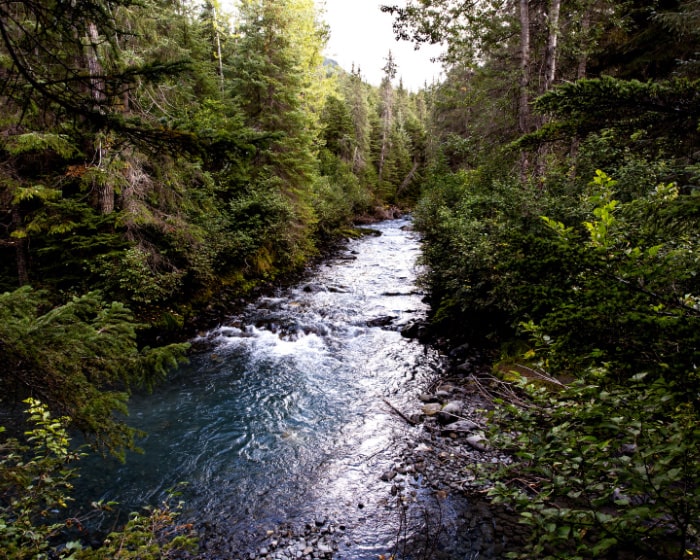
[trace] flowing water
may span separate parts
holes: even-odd
[[[417,342],[400,336],[401,326],[424,315],[426,308],[415,282],[419,242],[406,218],[374,225],[381,234],[350,242],[342,254],[324,264],[300,285],[252,303],[247,310],[197,340],[205,348],[152,395],[132,398],[130,424],[149,433],[140,443],[144,455],[130,454],[126,464],[92,461],[80,492],[108,500],[117,500],[125,510],[160,501],[168,490],[184,480],[185,519],[190,517],[209,532],[208,539],[234,551],[242,550],[279,525],[323,521],[344,524],[346,533],[336,558],[363,559],[392,551],[400,513],[381,474],[393,464],[413,428],[394,413],[385,401],[406,412],[416,410],[416,394],[440,369],[440,356]]]

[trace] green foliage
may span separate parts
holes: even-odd
[[[182,288],[183,278],[186,273],[182,270],[177,270],[162,272],[155,270],[149,262],[149,254],[139,247],[134,247],[125,251],[117,262],[109,265],[104,274],[114,287],[115,292],[124,294],[129,301],[147,304],[161,303],[169,301]]]
[[[523,522],[532,528],[531,544],[522,553],[510,555],[517,558],[590,558],[617,557],[621,553],[633,553],[635,558],[688,558],[700,553],[700,435],[698,413],[691,396],[679,386],[662,378],[649,382],[642,373],[623,385],[609,384],[610,373],[604,370],[590,370],[583,380],[556,394],[524,383],[520,386],[528,406],[503,405],[496,410],[491,423],[491,440],[503,448],[514,450],[514,461],[488,476],[497,481],[489,492],[496,503],[508,503],[515,506]],[[508,484],[508,480],[519,480],[519,485]]]
[[[537,246],[537,241],[545,226],[535,217],[549,201],[534,198],[515,186],[514,181],[490,176],[485,171],[463,172],[438,175],[416,209],[416,225],[424,234],[423,258],[429,269],[424,280],[429,289],[436,322],[455,339],[494,335],[508,327],[509,318],[517,316],[523,305],[515,289],[521,287],[514,275],[512,260],[526,261],[543,273],[545,268],[556,273],[556,264],[546,256],[547,248]]]
[[[14,156],[34,152],[43,152],[50,151],[55,153],[64,159],[68,159],[75,155],[77,150],[70,137],[62,134],[31,132],[12,136],[4,140],[3,147],[10,155]]]
[[[613,195],[614,182],[600,172],[591,185],[591,193],[567,207],[565,198],[533,197],[497,182],[488,192],[480,187],[479,174],[451,176],[425,198],[417,213],[417,224],[425,233],[425,258],[431,269],[427,279],[438,320],[445,320],[453,336],[470,335],[472,320],[479,318],[479,328],[504,333],[503,327],[532,319],[554,341],[547,359],[559,369],[576,371],[604,360],[616,366],[611,369],[620,375],[646,369],[648,362],[661,361],[676,374],[683,377],[697,360],[697,309],[681,303],[700,291],[696,274],[698,234],[688,227],[697,208],[696,197],[678,197],[674,187],[659,186],[643,198],[622,204]],[[549,213],[545,221],[536,217]]]
[[[0,340],[6,360],[7,373],[1,379],[3,386],[10,392],[30,392],[71,417],[75,426],[86,434],[97,447],[122,456],[124,448],[133,448],[135,431],[124,423],[123,416],[127,411],[128,390],[132,387],[150,387],[181,360],[187,345],[178,344],[156,349],[138,349],[136,341],[136,324],[130,311],[121,302],[105,303],[96,292],[74,298],[64,305],[49,309],[41,294],[25,287],[0,296]]]
[[[275,265],[281,268],[295,268],[304,257],[303,248],[295,234],[294,227],[297,217],[294,206],[276,187],[276,182],[270,184],[251,187],[247,192],[241,193],[229,203],[227,234],[230,246],[226,260],[239,267],[246,267],[251,275],[259,277],[273,274]]]
[[[328,151],[323,151],[321,155],[322,167],[322,174],[313,184],[313,205],[315,214],[318,220],[317,231],[320,236],[331,236],[340,229],[350,225],[354,217],[368,210],[371,206],[372,198],[368,192],[362,188],[358,179],[351,171],[350,166]]]
[[[592,173],[596,167],[603,166],[621,181],[624,196],[628,193],[641,194],[638,188],[656,173],[657,181],[687,183],[695,157],[692,153],[699,140],[698,101],[700,81],[684,78],[645,82],[604,76],[596,79],[587,79],[561,85],[537,99],[534,105],[537,110],[552,119],[535,132],[519,139],[513,146],[526,149],[549,144],[570,146],[572,137],[582,140],[581,151],[575,163],[582,173]]]
[[[550,363],[576,371],[584,364],[608,363],[614,373],[622,378],[640,370],[649,371],[650,364],[654,364],[654,372],[670,374],[679,383],[694,383],[687,377],[698,357],[696,330],[700,315],[692,303],[700,288],[696,275],[698,232],[686,229],[685,220],[671,217],[681,208],[694,203],[693,199],[680,198],[674,186],[659,185],[646,197],[624,204],[613,198],[614,181],[600,171],[591,186],[592,192],[582,203],[591,217],[583,222],[584,230],[557,232],[552,241],[552,253],[569,261],[567,277],[559,279],[558,288],[563,290],[557,299],[550,298],[547,311],[539,317],[539,327],[556,341],[551,347]],[[659,220],[665,221],[663,227],[659,227]]]
[[[66,417],[53,418],[45,405],[34,399],[28,399],[28,420],[31,427],[24,435],[23,441],[13,438],[5,438],[0,445],[0,557],[9,560],[38,560],[56,558],[69,560],[107,558],[161,559],[174,557],[183,558],[187,551],[195,552],[196,541],[189,526],[176,526],[177,510],[165,502],[161,507],[148,510],[143,514],[133,513],[125,528],[112,533],[99,549],[87,548],[78,540],[66,542],[67,535],[71,527],[80,526],[80,520],[74,518],[64,519],[64,513],[71,498],[72,480],[78,475],[73,465],[80,457],[82,453],[70,450],[70,440],[67,429],[70,419]]]
[[[48,558],[49,541],[65,527],[65,523],[56,521],[55,512],[66,509],[72,487],[70,480],[75,476],[75,471],[69,466],[80,457],[78,453],[69,450],[69,439],[67,430],[68,418],[52,418],[47,408],[36,400],[28,399],[28,418],[33,427],[25,433],[26,443],[22,444],[16,439],[6,438],[0,446],[0,546],[3,558],[13,559]]]
[[[342,100],[335,96],[330,96],[327,100],[321,117],[321,121],[323,128],[322,136],[326,147],[330,152],[348,162],[352,161],[354,150],[359,146],[355,137],[356,132],[350,111],[346,103]]]
[[[420,42],[446,41],[447,78],[433,92],[432,175],[428,179],[415,221],[425,237],[426,284],[433,305],[433,322],[453,339],[485,335],[512,348],[531,344],[524,357],[552,375],[579,380],[557,392],[525,385],[513,389],[521,404],[499,402],[493,420],[492,441],[513,459],[488,478],[495,482],[491,495],[516,508],[532,530],[532,540],[515,558],[689,558],[698,555],[699,438],[697,404],[700,337],[697,168],[698,123],[697,2],[569,2],[562,11],[557,30],[548,10],[557,2],[457,2],[429,0],[382,8],[395,16],[396,34]],[[537,117],[528,115],[527,104],[516,103],[536,96]],[[528,34],[522,39],[514,32],[526,18]],[[533,132],[518,139],[518,125]]]
[[[132,512],[126,525],[121,529],[110,533],[99,548],[89,549],[80,549],[75,555],[75,560],[100,560],[106,558],[113,558],[119,560],[160,560],[194,558],[198,550],[197,540],[191,524],[178,524],[177,520],[182,506],[181,502],[174,505],[167,501],[157,508],[144,508],[143,512]]]

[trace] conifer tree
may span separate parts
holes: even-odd
[[[74,426],[81,430],[98,449],[123,456],[125,449],[134,447],[135,430],[128,427],[124,421],[129,390],[138,387],[152,387],[182,356],[187,345],[175,345],[165,348],[139,350],[136,341],[136,327],[131,312],[121,303],[106,304],[96,292],[74,298],[64,305],[47,310],[43,295],[27,286],[14,292],[0,294],[0,341],[6,369],[0,379],[0,385],[7,394],[23,398],[30,396],[39,397],[54,410],[72,418]]]
[[[392,83],[396,76],[397,72],[397,66],[390,50],[383,68],[384,75],[380,87],[380,96],[381,142],[378,164],[378,174],[380,185],[384,179],[386,160],[391,147],[391,134],[394,123],[394,91]]]
[[[275,205],[290,205],[285,212],[290,223],[277,225],[279,247],[275,249],[275,240],[271,238],[261,250],[259,258],[282,258],[292,267],[308,251],[313,220],[310,189],[316,171],[317,143],[320,132],[318,120],[322,106],[319,91],[321,52],[325,39],[325,29],[319,25],[312,0],[255,1],[243,0],[240,5],[235,58],[236,74],[231,81],[236,98],[245,115],[246,125],[268,136],[268,147],[257,151],[255,158],[256,173],[250,186],[257,194],[249,193],[253,198],[260,197],[278,201]]]
[[[341,87],[352,118],[357,144],[353,150],[352,159],[352,167],[354,172],[359,174],[365,170],[370,160],[370,110],[368,97],[367,86],[362,80],[360,70],[353,67],[352,71],[342,82]]]

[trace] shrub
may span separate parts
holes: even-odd
[[[78,540],[67,541],[70,527],[80,526],[80,521],[74,518],[61,519],[70,499],[71,481],[77,474],[73,465],[81,456],[80,452],[70,450],[70,440],[67,429],[70,419],[66,417],[53,418],[45,405],[35,399],[28,399],[28,417],[32,428],[26,432],[24,442],[14,438],[6,438],[0,445],[0,557],[15,560],[39,560],[53,558],[77,560],[105,558],[150,560],[175,557],[183,558],[187,552],[195,550],[196,542],[190,526],[175,524],[179,507],[173,508],[167,502],[158,508],[147,509],[144,514],[132,513],[129,521],[122,530],[111,533],[99,549],[86,548]]]

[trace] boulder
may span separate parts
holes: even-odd
[[[485,439],[482,434],[475,434],[466,438],[466,442],[473,448],[478,451],[484,452],[489,450],[489,447]]]
[[[382,316],[368,321],[367,324],[370,327],[384,327],[390,325],[397,318],[393,316]]]
[[[464,434],[472,432],[478,428],[477,424],[469,420],[459,420],[455,422],[450,424],[442,431],[442,435],[447,435],[453,433],[460,434]]]
[[[404,326],[400,331],[402,336],[406,338],[423,340],[427,339],[429,331],[428,325],[425,321],[417,320],[409,323]]]
[[[443,400],[449,399],[452,395],[451,391],[450,391],[442,389],[437,391],[435,395],[438,399]]]
[[[397,472],[393,470],[387,470],[380,477],[382,481],[388,482],[392,480],[397,476]]]

